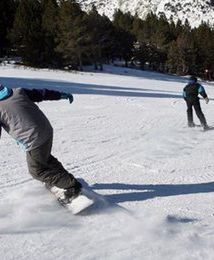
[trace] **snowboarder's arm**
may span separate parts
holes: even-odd
[[[207,97],[207,95],[203,86],[199,84],[198,87],[198,92],[205,100]]]
[[[46,89],[31,89],[33,90],[28,89],[24,89],[28,97],[34,102],[40,102],[46,100],[57,100],[61,99],[61,94],[60,92]]]
[[[199,86],[198,90],[199,94],[203,97],[207,105],[209,103],[209,99],[207,95],[203,86],[199,84]]]
[[[26,94],[27,94],[30,99],[34,102],[40,102],[46,100],[56,100],[65,99],[69,99],[69,100],[71,104],[73,100],[73,96],[70,94],[69,94],[62,92],[52,90],[44,89],[31,89],[33,90],[28,89],[24,89]]]

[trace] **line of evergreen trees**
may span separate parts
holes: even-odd
[[[83,70],[83,64],[93,64],[97,68],[102,69],[102,64],[111,62],[116,59],[120,59],[125,61],[126,66],[137,66],[146,69],[182,75],[189,73],[208,77],[208,79],[214,78],[214,31],[212,27],[204,23],[197,28],[192,29],[187,21],[183,26],[180,20],[175,24],[172,19],[169,22],[163,14],[159,17],[150,13],[144,21],[136,16],[116,10],[112,21],[107,17],[98,13],[94,6],[88,14],[82,10],[79,4],[72,0],[8,0],[0,2],[0,57],[16,55],[20,56],[24,64],[37,67],[68,68]]]

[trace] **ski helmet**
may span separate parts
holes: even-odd
[[[190,76],[190,78],[188,80],[189,83],[196,83],[197,81],[197,77],[193,76]]]

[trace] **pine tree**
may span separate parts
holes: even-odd
[[[101,15],[102,23],[102,40],[101,44],[102,50],[102,60],[103,60],[107,63],[114,59],[115,53],[115,32],[114,27],[112,23],[109,18],[104,15],[102,17]]]
[[[72,68],[78,69],[82,70],[83,61],[83,57],[86,52],[88,47],[87,44],[87,26],[85,23],[85,13],[81,9],[79,5],[75,1],[69,0],[62,0],[61,2],[60,0],[59,17],[58,23],[57,44],[56,51],[62,55],[63,60],[63,64]]]
[[[144,25],[144,21],[137,16],[135,14],[134,19],[132,24],[132,28],[131,33],[132,31],[133,35],[135,35],[137,41],[142,42],[146,41],[145,40],[145,36],[143,32]]]
[[[128,13],[127,15],[122,13],[121,11],[117,11],[114,15],[113,24],[115,28],[115,50],[117,54],[118,57],[124,59],[126,68],[128,65],[128,61],[132,58],[133,54],[134,42],[136,42],[136,38],[132,32],[134,17],[133,17]]]
[[[16,3],[15,0],[9,0],[5,1],[0,1],[0,57],[4,55],[9,54],[10,50],[9,51],[10,45],[10,43],[8,38],[8,34],[11,29],[13,24],[16,7]]]
[[[183,75],[193,73],[195,72],[195,61],[196,57],[195,52],[195,47],[190,33],[186,33],[179,35],[179,37],[177,39],[177,44],[179,52],[180,63],[179,65],[180,69],[177,71],[178,73]]]
[[[196,48],[191,34],[190,32],[188,33],[183,33],[179,35],[176,41],[172,42],[169,49],[168,56],[167,65],[169,69],[169,72],[176,73],[181,75],[190,74],[194,74],[197,72],[196,63]]]
[[[41,25],[42,31],[42,42],[43,40],[42,52],[41,57],[42,55],[42,63],[46,66],[56,66],[58,62],[59,58],[56,52],[55,53],[56,44],[56,40],[55,42],[57,32],[57,28],[58,10],[58,6],[56,0],[41,0],[42,14],[42,21]]]
[[[14,24],[12,31],[10,35],[12,41],[13,41],[14,45],[17,49],[18,54],[23,58],[23,62],[30,65],[36,66],[40,66],[42,61],[41,53],[42,51],[42,45],[41,38],[42,40],[41,23],[41,8],[40,1],[36,0],[19,0],[19,4],[16,11]]]
[[[168,45],[169,43],[176,39],[175,30],[175,26],[173,21],[171,25],[164,14],[163,16],[163,14],[159,17],[156,29],[156,31],[152,36],[152,41],[157,47],[165,49]]]
[[[178,35],[181,35],[179,34],[183,33],[183,27],[182,22],[179,18],[178,20],[175,27],[175,35],[177,39]]]
[[[203,76],[205,70],[209,70],[213,77],[214,75],[214,30],[207,25],[206,23],[202,23],[198,28],[194,29],[193,33],[195,42],[197,49],[197,55],[196,60],[198,73]]]
[[[115,27],[120,28],[126,31],[130,32],[132,30],[134,18],[130,13],[131,12],[124,13],[120,10],[116,10],[113,17],[113,22]]]
[[[95,67],[95,69],[99,69],[102,70],[103,68],[103,63],[105,58],[109,58],[111,51],[113,38],[112,40],[113,28],[113,27],[109,19],[105,16],[101,16],[97,11],[95,7],[93,6],[87,17],[87,25],[88,37],[90,44],[89,55],[91,60]]]
[[[151,13],[149,14],[148,14],[144,22],[143,28],[142,31],[144,35],[145,42],[148,43],[152,43],[152,39],[153,35],[157,32],[158,28],[158,18],[155,14]]]
[[[174,74],[179,72],[179,67],[181,63],[179,51],[176,41],[174,41],[170,43],[168,52],[167,57],[167,64],[166,62],[167,71]]]

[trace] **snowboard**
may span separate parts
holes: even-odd
[[[61,205],[67,209],[74,215],[76,215],[82,212],[89,207],[94,204],[94,200],[93,199],[88,197],[86,193],[87,193],[85,189],[83,188],[80,194],[69,202],[70,203],[64,203],[62,199],[64,192],[64,190],[56,187],[52,187],[50,188],[46,186],[46,187],[56,198],[60,205]]]
[[[207,129],[203,129],[204,132],[212,130],[214,130],[214,127],[213,126],[209,126]]]
[[[87,196],[83,194],[80,194],[69,203],[62,206],[64,206],[70,211],[71,211],[72,214],[76,215],[82,212],[89,207],[94,204],[94,202],[93,200],[88,198]]]

